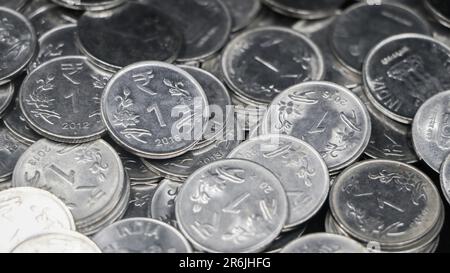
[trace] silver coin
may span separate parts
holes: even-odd
[[[228,40],[232,25],[232,18],[226,6],[221,1],[215,0],[140,0],[149,5],[157,7],[169,16],[177,26],[181,28],[184,38],[183,46],[177,60],[182,62],[191,61],[201,61],[207,59],[217,53],[225,44]]]
[[[442,164],[440,171],[440,180],[442,192],[444,193],[444,197],[445,197],[448,203],[450,203],[450,156],[446,156],[446,158]]]
[[[450,28],[450,6],[448,2],[447,1],[437,0],[426,0],[425,3],[426,8],[430,11],[437,21],[448,28]]]
[[[281,15],[281,14],[275,12],[271,9],[263,5],[261,10],[256,18],[246,29],[249,30],[264,27],[273,26],[288,27],[288,28],[295,24],[298,20],[298,19],[293,18]]]
[[[127,67],[116,74],[109,82],[103,95],[101,104],[102,116],[110,134],[115,141],[127,150],[142,157],[159,159],[175,157],[188,151],[198,143],[203,134],[204,126],[209,118],[209,112],[207,98],[201,86],[190,74],[179,68],[169,64],[158,62],[142,62]]]
[[[26,122],[22,112],[20,108],[19,102],[17,99],[13,107],[4,117],[3,121],[5,126],[10,132],[18,140],[26,145],[30,145],[42,138],[42,137],[33,130],[29,126]]]
[[[10,9],[19,10],[26,4],[28,0],[0,0],[0,6],[5,7]]]
[[[127,0],[50,0],[53,2],[66,8],[78,10],[84,10],[101,11],[114,8],[124,3]]]
[[[33,129],[48,138],[59,142],[74,143],[86,142],[99,138],[106,132],[106,128],[101,119],[100,106],[101,96],[110,75],[96,69],[89,64],[86,57],[78,56],[64,56],[52,60],[43,64],[34,70],[26,78],[22,84],[19,97],[20,105],[26,120]]]
[[[176,217],[181,231],[196,248],[208,252],[255,252],[265,249],[279,234],[287,220],[288,210],[288,204],[285,191],[276,176],[260,165],[249,161],[237,159],[227,159],[212,163],[198,170],[187,179],[176,200]]]
[[[261,4],[259,0],[219,0],[224,3],[229,10],[231,15],[233,24],[232,27],[232,31],[235,32],[241,30],[250,24],[255,18],[258,14],[261,8]]]
[[[306,224],[305,224],[288,231],[282,233],[263,251],[266,253],[279,253],[281,250],[283,248],[288,244],[293,241],[299,238],[305,233],[307,226]]]
[[[0,6],[0,32],[1,36],[0,43],[0,82],[3,83],[10,80],[13,77],[20,73],[28,64],[34,55],[37,48],[37,39],[33,28],[29,21],[22,15],[12,10]]]
[[[268,103],[272,101],[275,96],[288,87],[306,81],[322,79],[324,72],[324,66],[322,54],[316,45],[306,37],[299,33],[291,29],[279,27],[266,27],[248,31],[233,39],[224,52],[222,58],[222,68],[227,85],[236,93],[255,101],[263,103]]]
[[[104,229],[94,236],[93,240],[100,248],[104,253],[188,253],[192,252],[191,246],[181,233],[171,226],[157,220],[142,218],[132,218],[117,222]]]
[[[363,246],[357,242],[349,238],[342,236],[333,234],[323,233],[317,233],[304,236],[292,242],[280,251],[283,253],[365,253],[367,252]]]
[[[369,54],[366,62],[364,66],[364,82],[366,86],[365,90],[368,97],[378,109],[393,119],[403,123],[411,123],[418,109],[427,99],[440,92],[450,89],[450,81],[447,76],[448,72],[448,62],[450,62],[450,49],[442,43],[435,40],[427,36],[415,34],[402,34],[386,39],[375,47]]]
[[[27,145],[23,144],[14,138],[12,134],[8,131],[9,130],[2,125],[0,127],[0,180],[2,180],[10,178],[13,172],[15,166],[21,155],[25,152],[28,147]]]
[[[183,184],[166,179],[159,183],[158,187],[155,192],[152,198],[151,203],[151,217],[158,220],[168,224],[178,229],[178,224],[176,220],[175,213],[175,200]]]
[[[40,65],[50,60],[60,57],[64,56],[79,55],[79,51],[75,44],[75,40],[76,24],[67,24],[56,27],[42,35],[39,39],[39,50],[36,57],[30,64],[28,69],[31,71],[36,68]]]
[[[284,135],[263,135],[244,142],[233,150],[228,156],[228,158],[240,158],[249,160],[260,164],[270,170],[277,176],[286,192],[289,205],[288,218],[283,229],[291,229],[299,225],[304,223],[316,214],[325,202],[327,198],[330,185],[328,171],[327,167],[320,154],[312,147],[308,144],[296,138]]]
[[[74,23],[76,23],[78,15],[67,11],[66,9],[50,4],[50,5],[46,4],[38,8],[34,11],[29,14],[28,17],[34,28],[38,37],[42,36],[45,33],[59,26]]]
[[[374,5],[358,4],[352,6],[337,18],[331,38],[332,47],[339,60],[350,69],[357,73],[361,73],[363,62],[366,56],[373,47],[384,39],[397,34],[406,33],[410,33],[431,34],[427,22],[414,13],[414,12],[403,6],[388,4]],[[370,18],[370,23],[367,22]]]
[[[127,209],[123,218],[125,219],[129,218],[142,217],[151,217],[151,201],[154,194],[157,188],[158,184],[152,184],[146,185],[138,184],[132,185],[131,186],[131,190],[129,202]]]
[[[0,118],[2,118],[5,112],[13,99],[15,90],[14,84],[10,82],[0,86]]]
[[[441,166],[450,150],[449,134],[450,100],[450,91],[446,91],[438,94],[432,97],[421,106],[414,119],[412,130],[414,147],[419,157],[425,161],[427,165],[437,172],[439,172]]]
[[[317,0],[313,1],[305,0],[263,0],[266,4],[274,10],[284,15],[306,19],[310,20],[323,18],[328,17],[336,13],[339,8],[347,1],[343,0]]]
[[[397,249],[420,239],[429,233],[442,218],[442,202],[435,186],[427,176],[415,168],[406,164],[394,161],[384,160],[371,160],[359,163],[349,168],[339,175],[330,193],[330,205],[333,216],[343,229],[353,237],[363,242],[378,242],[382,250]]]
[[[1,181],[0,184],[0,191],[2,191],[12,188],[12,182],[9,180],[4,180],[6,181]]]
[[[6,190],[0,192],[0,206],[1,210],[0,223],[2,232],[0,234],[0,252],[8,252],[20,242],[29,237],[40,233],[47,232],[65,230],[76,230],[72,216],[66,206],[58,199],[47,191],[31,188],[22,187],[24,188],[14,188]]]
[[[313,146],[323,157],[328,167],[330,172],[340,170],[354,162],[364,151],[369,141],[371,130],[370,118],[366,108],[357,96],[345,88],[329,82],[308,82],[290,88],[279,95],[272,103],[262,123],[264,133],[287,134],[303,140]]]
[[[46,233],[37,235],[27,239],[18,244],[11,252],[14,253],[99,253],[101,252],[97,245],[88,238],[76,232],[57,232],[53,233]]]
[[[97,220],[98,216],[107,215],[118,201],[124,187],[124,170],[119,157],[112,147],[102,140],[78,145],[69,145],[56,143],[43,139],[31,146],[18,161],[13,173],[13,185],[35,187],[48,190],[60,198],[70,209],[75,219],[78,228]]]

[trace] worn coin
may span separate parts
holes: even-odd
[[[261,8],[261,4],[259,0],[219,0],[224,3],[229,10],[231,15],[233,24],[232,25],[232,32],[236,32],[244,28],[250,24],[255,18],[258,14]]]
[[[370,118],[367,109],[357,96],[345,88],[329,82],[308,82],[289,88],[274,99],[262,123],[264,133],[287,134],[303,140],[314,147],[322,156],[331,172],[342,169],[357,160],[366,148],[370,138],[371,128]]]
[[[319,19],[323,18],[328,17],[336,13],[339,8],[347,1],[343,0],[317,0],[313,1],[307,0],[263,0],[266,4],[274,10],[284,15],[294,17],[311,20],[315,19]]]
[[[36,141],[43,138],[33,130],[29,126],[26,122],[22,112],[20,108],[19,102],[17,99],[13,108],[9,111],[7,113],[4,117],[3,121],[5,126],[15,138],[26,145],[31,145]]]
[[[111,9],[120,5],[124,3],[126,1],[124,0],[52,0],[53,2],[66,8],[78,10],[86,10],[99,11]]]
[[[268,103],[272,101],[274,97],[287,88],[293,85],[306,81],[322,79],[324,72],[324,66],[322,54],[317,46],[309,39],[301,34],[291,29],[279,27],[266,27],[248,31],[236,37],[227,47],[222,57],[222,68],[226,82],[233,91],[242,96],[263,103]]]
[[[427,36],[416,34],[403,34],[391,37],[378,44],[369,54],[366,61],[363,74],[364,82],[366,86],[365,90],[368,97],[377,108],[394,120],[404,123],[411,123],[418,109],[427,99],[440,92],[450,89],[450,80],[448,77],[450,58],[450,49],[442,43]]]
[[[111,225],[101,231],[93,237],[94,242],[98,245],[103,252],[108,253],[188,253],[192,252],[191,246],[181,233],[171,226],[162,222],[156,220],[143,218],[129,218],[131,219],[122,220]]]
[[[314,233],[302,237],[292,242],[282,249],[280,253],[367,253],[366,249],[359,243],[347,237],[339,235],[324,233]]]
[[[17,11],[21,9],[26,4],[28,0],[0,0],[0,5],[1,7],[5,7],[11,9],[17,10]]]
[[[16,139],[8,130],[5,126],[1,125],[0,128],[0,180],[2,180],[10,178],[13,172],[15,166],[20,157],[25,151],[28,147],[27,145],[23,144]]]
[[[178,229],[178,224],[176,220],[175,213],[175,200],[183,184],[166,179],[160,182],[152,198],[151,203],[151,217],[158,220],[166,223]]]
[[[204,126],[209,118],[209,112],[207,98],[200,84],[189,74],[176,66],[159,62],[141,62],[127,67],[118,72],[109,82],[103,95],[101,104],[102,116],[110,134],[115,141],[127,150],[142,157],[158,159],[172,158],[187,152],[198,143],[204,133]]]
[[[78,14],[69,11],[65,9],[55,5],[50,5],[46,4],[40,7],[28,15],[28,17],[35,30],[38,37],[51,30],[62,25],[77,23]]]
[[[250,161],[238,159],[227,159],[214,162],[198,170],[187,179],[176,200],[176,216],[179,227],[188,240],[198,249],[209,252],[255,252],[265,249],[279,234],[287,220],[288,212],[288,204],[285,191],[276,176],[264,167]]]
[[[15,90],[15,88],[14,84],[10,82],[0,86],[0,118],[2,118],[5,112],[13,99]]]
[[[234,149],[228,156],[228,158],[240,158],[249,160],[260,164],[270,170],[277,176],[286,192],[289,205],[288,219],[283,229],[291,229],[299,225],[304,223],[316,214],[325,202],[327,198],[330,185],[327,166],[319,153],[312,147],[308,144],[294,137],[283,135],[263,135],[244,142]]]
[[[125,219],[129,218],[142,217],[151,217],[151,204],[152,198],[157,188],[158,184],[150,184],[146,185],[140,184],[131,184],[131,190],[129,202],[127,209],[123,217]]]
[[[0,224],[2,231],[0,235],[0,252],[8,252],[20,242],[29,237],[40,233],[53,231],[66,230],[76,230],[72,216],[67,208],[58,198],[46,191],[33,188],[21,187],[23,188],[14,188],[6,190],[0,192],[0,207],[1,209]]]

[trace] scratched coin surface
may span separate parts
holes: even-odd
[[[311,20],[315,19],[319,19],[331,16],[347,1],[343,0],[317,0],[313,1],[307,0],[263,0],[266,4],[274,10],[284,15],[294,17]]]
[[[437,172],[439,172],[441,166],[450,150],[450,143],[449,139],[450,135],[450,119],[450,91],[446,91],[438,94],[432,97],[421,106],[414,119],[412,130],[414,147],[419,157],[425,161],[431,168]]]
[[[10,178],[13,172],[15,166],[20,157],[25,151],[28,147],[27,145],[23,144],[14,137],[8,130],[5,126],[1,125],[0,128],[0,180],[2,180]]]
[[[78,21],[78,34],[80,50],[96,62],[111,69],[117,70],[128,65],[141,61],[150,60],[172,62],[177,57],[182,45],[182,36],[178,29],[174,28],[172,22],[169,18],[153,7],[133,2],[129,2],[119,7],[111,10],[96,12],[85,12]]]
[[[175,213],[175,201],[178,194],[183,184],[178,182],[172,181],[168,179],[163,179],[159,184],[152,198],[151,203],[151,218],[164,222],[178,229],[178,224],[176,220]]]
[[[347,237],[342,236],[333,234],[323,233],[314,233],[302,237],[292,242],[282,249],[280,253],[363,253],[367,252],[363,246],[357,242]]]
[[[283,135],[263,135],[246,141],[233,150],[228,156],[228,158],[240,158],[249,160],[260,164],[270,170],[277,176],[286,192],[289,205],[288,219],[284,227],[286,229],[291,229],[305,222],[315,215],[326,201],[330,185],[327,166],[319,153],[310,145],[294,137]]]
[[[57,143],[42,139],[31,146],[18,161],[13,174],[13,185],[17,187],[24,186],[34,187],[48,190],[60,198],[70,208],[78,227],[88,222],[96,221],[99,215],[108,214],[119,198],[124,185],[124,170],[119,157],[112,147],[102,140],[78,145],[70,145]]]
[[[371,127],[370,117],[366,108],[358,97],[346,88],[327,82],[308,82],[289,88],[274,99],[262,123],[264,133],[287,134],[298,138],[313,146],[322,156],[331,172],[341,169],[351,164],[363,153],[370,139]]]
[[[377,44],[386,38],[397,34],[406,33],[411,33],[430,34],[429,28],[426,21],[407,8],[403,6],[389,4],[375,5],[357,4],[348,9],[336,19],[331,37],[331,42],[333,50],[340,61],[347,67],[355,72],[360,73],[362,69],[363,62],[370,50]]]
[[[19,10],[26,4],[28,0],[0,0],[0,6],[5,7],[10,9]]]
[[[335,181],[330,193],[330,206],[333,217],[339,222],[342,229],[353,237],[363,242],[376,242],[380,244],[381,250],[397,249],[406,244],[417,241],[429,233],[437,224],[442,217],[442,203],[437,189],[431,180],[419,170],[407,164],[388,160],[369,160],[356,164],[342,172]]]
[[[100,137],[105,133],[106,129],[101,119],[100,108],[100,102],[101,96],[110,75],[96,69],[88,62],[86,57],[80,56],[64,56],[52,60],[43,64],[31,72],[25,79],[21,87],[19,96],[20,106],[26,120],[33,129],[48,138],[60,142],[75,143],[86,142]]]
[[[418,109],[427,99],[440,92],[450,89],[450,80],[448,76],[450,69],[449,65],[450,61],[450,49],[442,43],[427,36],[416,34],[402,34],[387,39],[380,43],[369,53],[364,68],[363,76],[366,87],[365,91],[368,97],[378,109],[393,119],[403,123],[411,123]]]
[[[124,3],[126,1],[124,0],[51,0],[55,3],[63,6],[70,9],[83,10],[87,10],[100,11],[110,9],[120,5]]]
[[[446,158],[443,163],[440,170],[440,178],[441,188],[448,203],[450,203],[450,156],[446,156]]]
[[[113,224],[96,234],[93,238],[94,241],[104,253],[188,253],[193,252],[188,242],[178,230],[167,224],[153,219],[143,218],[129,218],[131,219],[122,220]]]
[[[10,252],[12,248],[25,239],[29,237],[40,233],[63,230],[75,230],[74,221],[70,212],[64,204],[58,198],[46,191],[33,188],[21,187],[23,188],[14,188],[6,190],[0,192],[0,225],[2,229],[0,236],[0,252]]]
[[[209,252],[256,252],[264,249],[279,235],[286,222],[288,214],[288,204],[285,192],[280,182],[273,173],[260,165],[247,160],[235,159],[227,159],[214,162],[198,170],[186,180],[176,200],[176,217],[180,230],[197,249]]]
[[[45,33],[57,27],[67,24],[72,24],[77,22],[78,14],[72,12],[59,6],[53,5],[47,3],[39,7],[28,15],[28,17],[35,30],[38,37],[42,36]],[[37,0],[33,0],[34,3]]]
[[[15,90],[15,88],[14,84],[10,82],[0,86],[0,118],[2,117],[13,99]]]
[[[125,149],[142,157],[158,159],[171,158],[185,153],[197,144],[202,137],[205,125],[209,117],[209,112],[207,98],[201,86],[191,75],[180,68],[169,64],[158,62],[141,62],[127,67],[115,74],[108,84],[102,98],[101,106],[103,119],[112,138]]]
[[[19,102],[17,99],[12,109],[5,114],[3,121],[5,126],[10,132],[14,136],[21,142],[27,145],[31,145],[36,141],[43,138],[33,130],[29,126],[26,122],[22,112],[20,108]]]
[[[220,0],[140,0],[148,5],[157,7],[173,20],[177,27],[181,28],[184,40],[181,51],[177,59],[179,62],[198,61],[204,60],[212,56],[222,48],[228,40],[232,25],[232,18],[226,6]]]
[[[0,83],[7,81],[21,72],[29,63],[34,55],[37,48],[37,38],[31,23],[22,15],[12,10],[0,6],[0,32],[1,36],[0,43]]]
[[[37,235],[27,239],[18,244],[11,252],[14,253],[101,253],[101,252],[97,245],[88,238],[87,237],[76,232],[53,232],[51,233],[46,233]]]
[[[123,217],[123,219],[139,217],[151,217],[151,201],[154,194],[157,188],[158,184],[155,183],[146,185],[142,184],[133,184],[132,182],[131,189],[129,203],[126,211]]]
[[[322,54],[319,49],[310,39],[299,33],[291,29],[280,27],[265,27],[248,31],[236,37],[229,43],[224,52],[222,58],[222,68],[225,80],[227,84],[233,91],[242,96],[261,103],[270,103],[274,97],[287,88],[293,85],[312,80],[321,80],[324,73],[324,66]]]
[[[261,8],[261,4],[259,0],[244,0],[246,1],[238,0],[219,0],[224,3],[229,10],[232,18],[232,32],[236,32],[244,28],[250,24],[254,20],[258,14]]]

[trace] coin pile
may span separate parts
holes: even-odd
[[[448,227],[444,224],[445,210],[450,203],[450,8],[446,0],[382,0],[376,1],[322,0],[0,0],[0,252],[122,252],[141,253],[244,252],[319,253],[360,252],[411,253],[445,251],[440,239]]]

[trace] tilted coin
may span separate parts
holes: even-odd
[[[16,139],[8,130],[5,126],[1,125],[0,128],[0,180],[9,179],[13,172],[15,166],[20,157],[25,151],[28,147],[27,145],[23,144]]]
[[[182,35],[173,25],[169,18],[153,7],[133,2],[129,2],[121,6],[111,10],[96,12],[85,12],[78,21],[78,42],[81,51],[95,62],[109,68],[117,70],[128,65],[141,61],[150,60],[171,62],[175,60],[182,46]]]
[[[281,250],[283,248],[288,244],[293,241],[299,238],[305,233],[307,226],[306,224],[305,224],[288,231],[283,232],[264,250],[265,253],[279,253]]]
[[[35,32],[29,21],[22,15],[12,10],[0,6],[0,28],[1,32],[0,47],[0,64],[1,62],[0,71],[0,83],[4,83],[21,72],[28,64],[34,55],[37,48],[37,40]]]
[[[72,216],[67,208],[58,198],[46,191],[33,188],[22,187],[20,188],[14,188],[6,190],[0,192],[0,206],[1,210],[0,221],[0,226],[2,231],[0,235],[0,252],[8,252],[20,242],[29,237],[40,233],[63,230],[76,230]]]
[[[306,81],[322,79],[324,71],[324,66],[322,54],[318,48],[312,41],[301,34],[291,29],[279,27],[266,27],[248,31],[238,36],[228,45],[223,54],[222,59],[222,68],[227,85],[236,93],[255,101],[263,103],[268,103],[272,101],[275,96],[285,89],[293,85]]]
[[[60,198],[70,209],[75,219],[78,228],[99,220],[100,216],[108,214],[117,203],[124,187],[124,170],[119,157],[112,147],[102,140],[78,145],[70,145],[57,143],[42,139],[31,146],[18,161],[13,174],[13,185],[34,187],[48,190]]]
[[[0,86],[0,118],[2,118],[5,112],[13,99],[15,90],[15,88],[14,84],[10,82]]]
[[[5,126],[16,139],[25,144],[30,145],[42,138],[42,137],[33,130],[29,126],[26,122],[21,109],[20,108],[19,101],[16,99],[14,106],[4,117],[3,121]]]
[[[449,28],[450,28],[450,6],[448,1],[442,0],[426,0],[425,2],[425,6],[429,9],[435,18],[443,25]]]
[[[77,23],[78,14],[69,11],[65,9],[55,5],[49,4],[51,5],[46,4],[40,7],[28,15],[28,17],[34,28],[38,37],[51,30],[62,25]],[[35,0],[32,1],[35,2]]]
[[[129,202],[127,209],[123,217],[125,219],[129,218],[142,217],[151,217],[151,201],[154,194],[157,188],[158,184],[153,184],[146,185],[140,184],[131,184],[131,190]]]
[[[114,8],[124,3],[126,1],[124,0],[51,0],[55,3],[62,6],[70,9],[81,10],[87,10],[100,11]]]
[[[219,0],[224,3],[229,10],[231,15],[233,24],[232,27],[232,31],[235,32],[240,30],[244,28],[250,24],[255,18],[258,14],[261,8],[261,4],[259,0],[244,0],[246,1],[238,0]]]
[[[188,242],[179,231],[167,224],[156,220],[143,218],[129,218],[131,219],[122,220],[111,225],[101,231],[93,237],[94,242],[98,245],[103,252],[108,253],[188,253],[193,252]]]
[[[178,224],[176,220],[175,213],[175,200],[183,184],[166,179],[159,183],[158,187],[155,192],[152,198],[151,203],[151,217],[158,220],[166,223],[178,229]]]
[[[418,109],[427,99],[440,92],[450,89],[450,80],[448,77],[450,57],[450,48],[442,43],[427,36],[416,34],[401,34],[387,39],[378,44],[369,54],[364,66],[363,76],[366,87],[365,91],[368,97],[377,108],[393,119],[402,123],[411,123]]]
[[[369,52],[373,47],[384,39],[397,34],[406,33],[412,33],[429,34],[430,32],[426,21],[407,8],[403,6],[388,4],[374,5],[359,4],[352,6],[337,17],[331,37],[331,42],[333,50],[340,61],[350,69],[356,73],[360,73],[362,68],[363,62]],[[367,23],[369,18],[371,23]]]
[[[448,203],[450,203],[450,156],[446,156],[446,158],[443,163],[440,170],[440,180],[442,192],[444,193],[444,197],[445,197]]]
[[[20,10],[27,2],[29,0],[0,0],[0,6],[16,10]]]
[[[277,176],[286,192],[289,205],[288,216],[284,229],[290,229],[304,223],[316,214],[325,202],[327,198],[330,185],[328,171],[327,167],[320,154],[312,147],[308,144],[294,137],[283,135],[263,135],[244,142],[234,149],[228,156],[228,158],[240,158],[249,160],[260,164],[270,170]]]
[[[23,241],[16,246],[14,248],[11,252],[14,253],[99,253],[101,252],[97,245],[88,238],[87,237],[76,232],[54,232],[50,233],[45,233],[34,236]]]
[[[303,140],[314,147],[323,157],[328,167],[330,172],[340,170],[354,162],[363,153],[370,139],[371,125],[370,119],[367,109],[357,96],[345,88],[329,82],[308,82],[289,88],[278,96],[273,101],[262,123],[264,133],[287,134]]]
[[[171,18],[177,27],[181,28],[184,38],[183,46],[177,60],[181,62],[192,61],[201,61],[209,58],[219,51],[225,44],[228,40],[232,25],[232,19],[226,6],[221,1],[215,0],[139,0],[151,6],[156,6]]]
[[[34,130],[48,138],[59,142],[74,143],[86,142],[100,137],[106,132],[106,128],[102,121],[100,111],[100,99],[110,75],[96,69],[88,62],[86,57],[80,56],[64,56],[52,60],[43,64],[34,70],[27,76],[22,84],[19,97],[20,105],[26,120]]]
[[[40,65],[50,60],[60,57],[64,56],[79,55],[79,51],[75,44],[75,40],[76,24],[67,24],[56,27],[42,35],[39,39],[39,50],[36,57],[30,64],[28,69],[31,71],[36,68]]]
[[[156,173],[149,168],[145,166],[145,165],[140,158],[130,153],[115,145],[115,149],[119,155],[121,159],[125,169],[131,181],[138,184],[140,182],[144,184],[154,183],[160,181],[162,178]]]
[[[9,180],[5,180],[7,181],[1,181],[0,184],[0,191],[2,191],[6,190],[10,188],[12,188],[12,182]]]
[[[263,0],[266,4],[274,10],[284,15],[289,16],[301,18],[310,20],[315,19],[319,19],[327,17],[336,13],[339,8],[345,3],[345,0],[317,0],[313,1],[307,0]]]
[[[188,151],[199,142],[203,134],[204,126],[209,118],[209,112],[207,99],[202,87],[191,75],[176,66],[159,62],[142,62],[127,67],[118,72],[109,82],[103,95],[101,106],[103,119],[112,138],[125,149],[142,157],[159,159],[176,157]]]
[[[438,94],[432,97],[421,106],[414,119],[412,130],[414,147],[419,157],[425,161],[427,165],[437,172],[439,172],[441,166],[450,150],[450,143],[449,139],[450,135],[450,118],[450,91],[446,91]]]
[[[264,27],[273,26],[288,27],[288,28],[295,24],[298,20],[298,19],[285,16],[275,12],[271,9],[263,5],[261,10],[258,15],[253,22],[245,29],[249,30],[257,28]]]
[[[370,160],[356,164],[342,172],[338,177],[330,192],[330,206],[333,217],[339,222],[342,229],[353,237],[362,242],[378,242],[382,251],[400,249],[423,238],[433,230],[443,218],[442,211],[442,202],[437,189],[429,178],[419,170],[409,165],[395,161],[383,160]]]
[[[253,162],[239,159],[227,159],[214,162],[198,170],[187,179],[178,195],[176,202],[176,217],[180,230],[197,249],[209,252],[256,252],[264,249],[279,235],[287,219],[288,211],[288,204],[285,192],[280,182],[275,175],[265,168]]]
[[[323,233],[314,233],[302,237],[292,242],[280,251],[283,253],[363,253],[367,252],[363,246],[357,242],[347,237],[342,236],[333,234]]]

